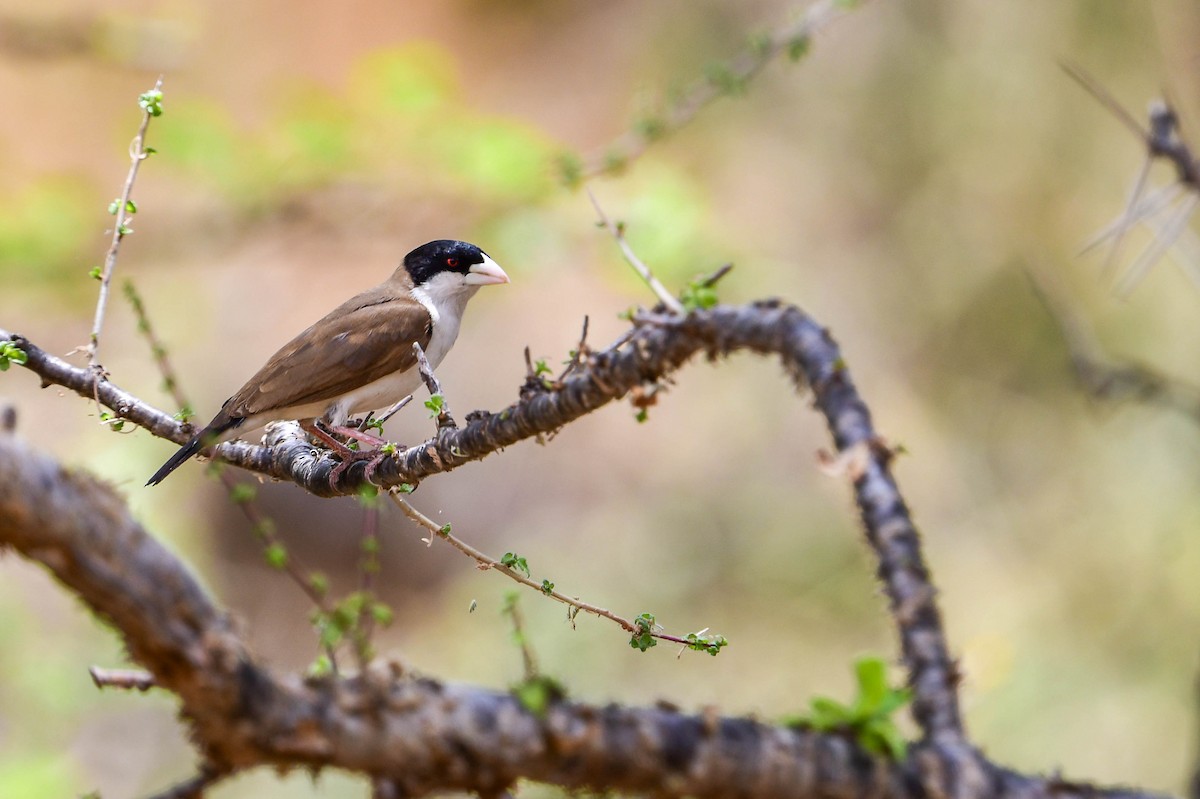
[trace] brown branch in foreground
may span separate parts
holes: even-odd
[[[1151,794],[1021,776],[977,757],[978,781],[963,782],[957,755],[936,741],[923,742],[903,765],[864,752],[846,735],[772,726],[758,721],[707,714],[692,716],[664,707],[628,708],[553,700],[541,716],[526,710],[511,694],[408,677],[385,663],[351,679],[310,678],[272,673],[249,653],[229,617],[217,609],[179,562],[139,526],[110,486],[81,472],[70,471],[10,436],[0,436],[0,544],[40,563],[120,633],[132,658],[152,673],[159,686],[176,694],[206,768],[189,786],[257,766],[324,768],[336,767],[394,784],[402,797],[456,789],[496,795],[521,778],[577,788],[649,793],[666,797],[793,797],[870,796],[882,799],[987,799],[1140,799]]]
[[[665,378],[700,353],[713,360],[741,350],[778,355],[796,388],[810,387],[816,407],[825,418],[839,453],[866,444],[870,454],[854,482],[855,495],[899,632],[902,653],[914,693],[913,714],[927,739],[958,747],[963,762],[946,777],[969,781],[978,777],[968,766],[974,756],[965,742],[956,692],[957,668],[949,654],[933,588],[914,525],[890,470],[890,451],[880,446],[867,408],[853,384],[841,352],[826,330],[797,308],[773,300],[742,306],[720,306],[684,315],[641,316],[629,341],[617,350],[595,354],[554,390],[530,391],[500,413],[476,412],[464,427],[438,429],[435,437],[386,459],[374,472],[374,481],[385,490],[451,470],[523,440],[551,432],[625,395],[633,387]],[[334,457],[315,452],[294,422],[269,425],[266,448],[236,441],[221,445],[218,456],[245,468],[296,482],[316,495],[353,494],[363,482],[363,464],[352,465],[330,486],[329,475],[339,462]],[[25,339],[0,332],[0,340],[14,340],[29,356],[25,366],[47,380],[91,396],[93,377],[45,353]],[[187,440],[177,422],[104,381],[97,389],[103,402],[117,402],[114,412],[173,440]]]

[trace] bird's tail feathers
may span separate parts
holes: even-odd
[[[185,444],[162,465],[145,485],[150,486],[159,484],[176,469],[202,449],[215,443],[221,434],[241,425],[244,420],[240,418],[228,419],[219,416]]]

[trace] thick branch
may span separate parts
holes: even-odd
[[[810,386],[839,451],[865,451],[864,463],[853,476],[855,494],[899,630],[903,655],[914,691],[914,716],[927,737],[961,747],[964,766],[973,759],[965,743],[956,694],[957,671],[948,651],[930,578],[921,553],[918,535],[889,468],[890,453],[879,442],[866,405],[858,395],[836,343],[821,326],[797,308],[772,300],[744,306],[721,306],[683,316],[643,316],[630,340],[617,350],[595,354],[552,389],[526,389],[519,401],[500,413],[475,412],[463,428],[441,428],[433,439],[401,452],[378,466],[373,479],[385,488],[411,483],[481,458],[524,439],[548,433],[620,397],[638,385],[654,383],[678,369],[700,352],[711,360],[741,350],[778,355],[797,387]],[[331,490],[328,476],[338,461],[315,451],[293,423],[269,427],[267,448],[237,442],[221,445],[220,456],[239,466],[293,481],[317,495],[354,492],[363,479],[364,466],[358,463],[345,471]],[[26,366],[44,378],[92,396],[94,376],[51,357],[22,339],[13,338],[30,355]],[[155,431],[167,427],[173,440],[182,441],[186,435],[176,422],[103,382],[98,392],[103,403],[115,398],[114,412],[141,424],[144,418]]]
[[[309,679],[272,673],[252,658],[225,615],[217,610],[181,564],[138,526],[111,487],[85,474],[67,470],[8,435],[0,436],[0,544],[39,562],[121,632],[134,659],[152,673],[158,686],[178,694],[206,763],[201,775],[184,786],[259,765],[337,767],[395,783],[403,796],[416,796],[434,791],[465,790],[492,794],[523,778],[580,788],[701,797],[800,797],[873,796],[882,799],[922,799],[941,790],[921,780],[956,766],[935,743],[923,744],[904,765],[864,753],[848,736],[775,727],[756,721],[706,714],[691,716],[661,706],[641,709],[553,702],[542,717],[527,710],[510,694],[404,676],[397,667],[382,665],[354,679]],[[970,794],[955,790],[950,796],[1140,799],[1148,794],[1024,777],[980,761],[984,778]],[[939,785],[962,785],[948,776]]]

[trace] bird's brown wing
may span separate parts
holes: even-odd
[[[277,352],[223,407],[221,414],[234,419],[325,400],[331,400],[394,372],[414,367],[417,362],[411,345],[416,341],[427,349],[432,334],[431,319],[425,307],[413,299],[407,288],[389,282],[353,298],[301,333]]]

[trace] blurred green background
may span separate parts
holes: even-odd
[[[1179,792],[1197,749],[1194,686],[1200,659],[1200,440],[1196,420],[1151,407],[1097,405],[1074,384],[1062,338],[1025,274],[1040,274],[1111,352],[1197,382],[1200,294],[1166,261],[1124,302],[1113,297],[1098,255],[1076,258],[1080,244],[1118,212],[1142,157],[1139,142],[1059,70],[1058,59],[1081,63],[1136,114],[1166,88],[1187,115],[1200,109],[1200,7],[1188,0],[875,1],[828,29],[800,64],[774,63],[740,96],[719,101],[624,172],[591,184],[611,215],[627,221],[631,243],[671,287],[732,260],[721,297],[734,303],[779,294],[831,327],[883,433],[910,451],[896,466],[934,567],[953,650],[964,662],[963,702],[972,736],[992,757],[1015,768]],[[618,311],[650,300],[595,221],[586,197],[556,179],[561,153],[599,151],[664,98],[803,6],[774,0],[572,3],[463,0],[325,3],[54,0],[36,7],[0,2],[0,323],[61,354],[87,340],[97,284],[86,276],[106,250],[107,205],[123,183],[140,93],[165,74],[166,114],[156,121],[118,276],[135,280],[199,414],[206,418],[278,346],[345,297],[384,278],[408,249],[433,237],[469,238],[489,250],[514,281],[474,300],[458,347],[439,372],[455,412],[509,404],[524,376],[522,348],[557,362],[574,346],[585,313],[597,345],[623,330]],[[709,627],[733,642],[718,658],[632,651],[616,626],[581,616],[574,630],[557,604],[522,597],[540,663],[585,701],[673,702],[768,718],[803,709],[814,694],[850,698],[854,657],[897,650],[846,485],[815,467],[827,432],[773,363],[744,358],[686,369],[641,426],[628,405],[612,406],[568,428],[545,447],[530,442],[421,486],[414,503],[493,555],[516,550],[561,589],[630,616],[650,610],[675,634]],[[0,797],[144,794],[189,775],[192,758],[168,697],[94,691],[85,668],[123,663],[118,642],[36,568],[11,556],[0,562]],[[192,564],[211,591],[242,620],[255,650],[280,669],[305,669],[316,653],[304,596],[265,564],[245,521],[195,463],[155,490],[141,487],[172,447],[141,432],[114,433],[98,424],[91,406],[14,369],[0,377],[0,394],[18,407],[20,432],[67,462],[100,472],[120,488],[141,520]],[[498,612],[511,585],[385,512],[382,591],[398,615],[378,646],[423,673],[502,688],[520,677],[520,657]],[[315,500],[281,484],[261,492],[290,547],[331,574],[336,592],[352,589],[361,512],[353,501]],[[117,293],[103,335],[102,360],[118,384],[169,409],[129,308]],[[215,789],[214,797],[363,796],[363,783],[337,774],[285,779],[263,771]],[[431,428],[419,409],[389,424],[393,439],[419,441]]]

